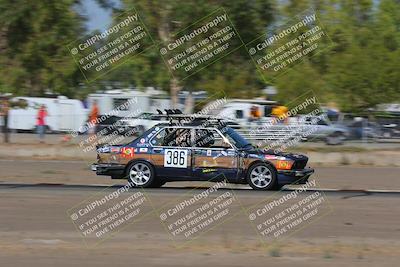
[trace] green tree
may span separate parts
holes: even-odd
[[[233,96],[246,96],[257,95],[257,90],[264,87],[254,65],[244,47],[187,79],[179,82],[171,76],[158,51],[158,44],[154,49],[133,58],[104,79],[114,79],[122,75],[134,85],[151,86],[156,86],[169,91],[173,102],[177,102],[177,93],[183,88],[191,90],[207,90],[213,95],[218,90],[223,90]],[[248,1],[244,0],[224,1],[213,1],[201,2],[192,0],[183,2],[175,0],[162,1],[140,1],[124,0],[124,11],[135,8],[143,20],[157,44],[171,40],[176,32],[187,27],[197,20],[207,15],[221,7],[225,8],[231,20],[245,42],[249,42],[265,32],[266,25],[272,22],[273,16],[274,1]]]
[[[82,30],[82,24],[83,18],[79,16],[73,7],[78,1],[67,0],[53,1],[48,0],[42,1],[19,0],[14,1],[0,0],[0,20],[1,48],[0,61],[1,65],[0,74],[0,83],[3,91],[10,91],[17,94],[34,95],[42,95],[47,90],[66,94],[72,96],[78,82],[81,78],[80,74],[67,49],[66,45],[77,38]]]

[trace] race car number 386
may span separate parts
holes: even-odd
[[[187,168],[187,150],[173,149],[165,149],[164,160],[164,167],[184,168]]]

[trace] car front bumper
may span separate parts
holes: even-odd
[[[310,168],[305,168],[307,169],[291,170],[278,170],[278,183],[281,184],[305,184],[308,180],[309,177],[314,173],[314,169]]]
[[[125,165],[118,164],[104,163],[95,163],[91,165],[91,170],[96,172],[97,175],[103,175],[115,177],[122,177],[124,173],[125,169]]]

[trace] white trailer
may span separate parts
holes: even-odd
[[[270,117],[270,114],[274,105],[278,105],[276,101],[257,99],[228,99],[225,101],[221,101],[217,100],[210,103],[203,108],[203,112],[206,114],[215,115],[220,117],[233,119],[242,124],[246,124],[251,117],[250,111],[253,106],[258,107],[261,112],[261,118]]]
[[[99,115],[111,115],[121,117],[134,117],[144,112],[157,113],[157,109],[163,110],[170,108],[170,100],[165,92],[149,88],[145,91],[133,90],[110,90],[103,93],[93,93],[88,96],[88,102],[89,110],[92,106],[94,101],[96,101],[99,109]]]
[[[46,125],[48,126],[48,130],[52,132],[57,132],[76,131],[84,124],[88,117],[88,110],[84,108],[83,104],[80,100],[70,99],[64,96],[59,96],[56,98],[26,97],[15,97],[10,100],[13,101],[25,102],[25,108],[12,108],[9,112],[9,120],[8,125],[9,129],[18,131],[22,130],[27,131],[35,131],[38,112],[41,105],[45,105],[47,109],[48,115],[45,120]]]

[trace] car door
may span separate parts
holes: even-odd
[[[191,129],[189,128],[167,127],[162,129],[154,135],[150,141],[151,147],[151,160],[155,167],[158,176],[171,178],[171,180],[182,180],[191,177],[192,160],[191,141]]]
[[[326,137],[329,133],[329,128],[326,122],[322,120],[317,117],[311,117],[307,118],[306,123],[307,126],[305,127],[303,132],[309,140],[316,139],[322,139]]]
[[[220,132],[215,129],[195,129],[194,136],[193,158],[192,161],[193,163],[192,174],[195,179],[204,180],[220,180],[224,177],[230,180],[237,178],[238,168],[238,153],[225,137],[222,136]]]

